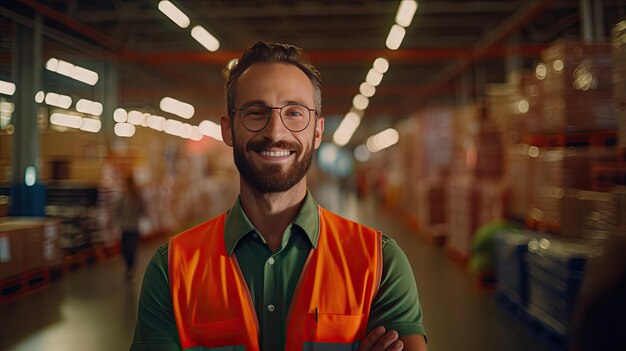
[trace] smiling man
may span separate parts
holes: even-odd
[[[290,45],[259,42],[245,51],[230,73],[226,86],[228,115],[221,118],[222,135],[225,143],[233,148],[234,159],[240,174],[240,197],[229,211],[173,237],[157,251],[146,271],[139,306],[139,316],[131,350],[356,350],[426,350],[422,314],[413,273],[405,255],[393,240],[379,232],[331,213],[319,206],[308,191],[306,173],[311,164],[313,153],[320,145],[325,123],[321,115],[321,79],[318,71],[306,61],[300,49]]]

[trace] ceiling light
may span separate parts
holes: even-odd
[[[14,83],[9,82],[0,80],[0,94],[8,95],[10,96],[14,94],[15,93],[16,87]]]
[[[393,50],[397,50],[400,46],[404,37],[406,32],[404,28],[399,25],[395,24],[394,24],[390,30],[389,34],[386,41],[386,45],[388,49]]]
[[[371,97],[375,94],[376,90],[377,89],[373,86],[365,82],[360,85],[359,90],[360,94],[366,97]]]
[[[386,73],[389,67],[389,61],[384,58],[380,57],[375,60],[373,64],[373,68],[378,72],[383,74]]]
[[[368,138],[366,142],[367,149],[372,153],[378,152],[395,144],[399,141],[399,134],[394,128],[390,128]]]
[[[75,128],[77,129],[81,127],[82,123],[82,117],[76,115],[72,115],[63,113],[53,113],[50,117],[50,123],[59,126],[67,127],[71,128]]]
[[[364,162],[370,159],[371,154],[370,152],[365,145],[361,144],[362,145],[357,146],[354,151],[354,157],[359,161]]]
[[[367,76],[366,77],[366,82],[370,85],[375,87],[379,85],[382,80],[383,76],[383,74],[379,72],[372,68],[368,72]]]
[[[127,120],[128,115],[127,111],[121,108],[117,108],[114,112],[113,114],[113,118],[115,122],[122,123],[126,122]]]
[[[128,113],[127,122],[134,125],[141,125],[145,124],[145,116],[142,112],[136,111],[131,111],[129,112]]]
[[[44,101],[45,97],[45,93],[42,91],[40,91],[36,93],[35,97],[35,101],[38,103],[42,103]]]
[[[410,25],[418,6],[417,2],[414,0],[401,0],[395,19],[397,24],[403,27],[407,27]]]
[[[221,132],[221,128],[218,124],[208,120],[205,120],[200,123],[198,127],[200,132],[205,135],[214,139],[221,141],[223,141],[222,135]]]
[[[158,9],[175,23],[182,28],[186,28],[190,25],[190,21],[189,17],[182,12],[182,11],[169,1],[163,0],[165,1],[160,1],[158,5]]]
[[[101,127],[101,122],[99,119],[87,118],[83,118],[82,120],[82,124],[80,128],[81,130],[89,132],[96,133],[100,131]]]
[[[171,119],[167,119],[165,123],[164,128],[165,133],[176,136],[180,136],[182,133],[183,127],[183,123],[179,121]]]
[[[207,30],[200,26],[195,26],[191,31],[191,36],[209,51],[213,52],[218,50],[220,45],[219,41],[210,33]]]
[[[102,114],[103,108],[102,104],[98,102],[92,101],[85,99],[81,99],[77,102],[76,106],[76,110],[80,112],[96,116],[100,116]]]
[[[97,82],[99,78],[97,73],[79,66],[74,65],[68,62],[54,58],[50,58],[45,65],[46,69],[82,82],[94,86]]]
[[[194,141],[198,141],[202,140],[203,136],[203,135],[200,131],[199,127],[197,126],[193,126],[192,128],[192,132],[190,138],[190,139]]]
[[[160,109],[166,112],[171,113],[183,118],[188,119],[192,117],[195,112],[194,107],[190,104],[174,99],[170,97],[164,97],[160,102]]]
[[[361,94],[357,94],[353,99],[353,107],[358,110],[364,110],[368,107],[369,103],[369,99]]]
[[[136,130],[136,128],[133,124],[127,123],[116,123],[114,127],[114,132],[117,136],[122,137],[131,137],[135,134]]]
[[[333,142],[339,146],[345,146],[349,142],[353,135],[356,130],[360,124],[361,120],[361,116],[357,113],[353,112],[348,112],[342,121],[333,135]]]
[[[46,104],[66,109],[70,107],[72,103],[72,101],[71,97],[51,92],[50,92],[45,95],[45,99],[44,100]]]

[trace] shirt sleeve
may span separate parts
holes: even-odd
[[[388,330],[392,329],[397,331],[400,336],[415,334],[420,335],[425,335],[425,330],[422,323],[422,311],[418,296],[418,292],[414,275],[409,262],[405,254],[393,239],[383,235],[382,245],[383,255],[383,268],[380,286],[372,306],[368,323],[367,334],[376,327],[382,325]]]
[[[130,351],[181,351],[175,319],[173,314],[171,294],[169,285],[167,260],[168,254],[167,242],[159,248],[152,258],[146,269],[141,291],[138,309],[138,317],[134,335],[134,339]]]

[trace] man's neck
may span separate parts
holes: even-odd
[[[289,224],[294,220],[300,210],[307,191],[305,177],[301,182],[285,192],[267,194],[261,193],[251,187],[242,179],[240,183],[241,187],[240,198],[242,207],[248,218],[266,241],[272,252],[276,252],[280,248],[284,232]]]

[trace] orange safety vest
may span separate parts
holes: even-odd
[[[382,233],[336,215],[318,206],[320,218],[319,240],[317,249],[312,248],[300,276],[288,314],[285,350],[352,350],[355,343],[364,338],[372,304],[380,284],[382,265]],[[250,293],[234,254],[229,257],[224,241],[224,228],[226,217],[224,213],[200,225],[169,239],[169,278],[175,319],[182,349],[205,350],[259,350],[259,333],[258,320]]]

